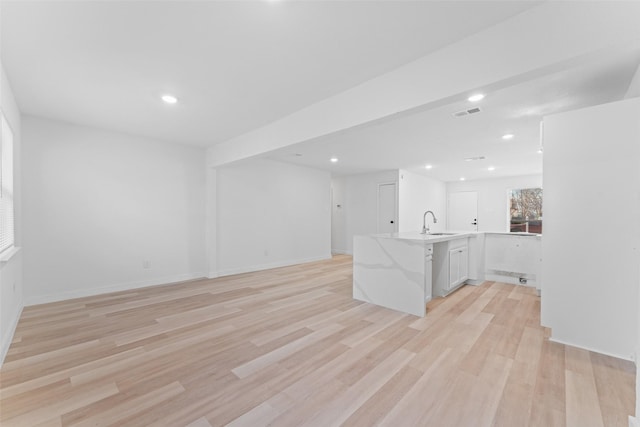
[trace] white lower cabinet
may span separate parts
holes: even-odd
[[[449,272],[448,289],[451,290],[468,279],[468,246],[449,250]]]
[[[464,283],[469,277],[469,261],[468,238],[460,238],[434,244],[433,267],[433,296],[444,296]]]

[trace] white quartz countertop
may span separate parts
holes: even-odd
[[[430,243],[435,243],[469,237],[473,237],[486,234],[508,236],[514,237],[523,236],[533,237],[540,239],[542,235],[541,234],[517,232],[488,232],[450,231],[442,232],[446,234],[422,234],[418,231],[412,231],[406,232],[385,233],[370,235],[370,237],[381,238],[387,238],[416,241],[422,241]]]
[[[429,243],[434,243],[458,239],[460,238],[473,237],[480,233],[476,232],[461,232],[447,231],[446,234],[422,234],[418,231],[413,231],[407,232],[384,233],[371,235],[371,237],[382,238],[386,238],[406,240],[417,241],[423,241]]]

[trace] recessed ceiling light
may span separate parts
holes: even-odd
[[[505,140],[509,140],[514,138],[514,135],[512,134],[506,134],[502,136],[502,139]]]
[[[489,168],[488,166],[488,171],[494,171],[495,169],[495,167],[494,166],[490,166]]]
[[[483,94],[479,93],[473,95],[468,98],[468,101],[473,102],[477,102],[483,99],[486,96]]]
[[[172,95],[166,94],[164,96],[163,94],[161,98],[165,103],[170,104],[174,104],[178,101],[176,97]]]
[[[431,164],[427,164],[426,166],[425,164],[425,169],[432,169],[433,166]]]
[[[465,181],[465,177],[460,177],[460,181]]]
[[[334,157],[333,157],[329,160],[333,163],[334,163],[338,162],[338,158]]]

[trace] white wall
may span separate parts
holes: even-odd
[[[347,211],[345,206],[347,193],[347,181],[346,177],[337,177],[331,179],[331,247],[332,253],[352,253],[347,251],[348,242],[352,237],[347,236]]]
[[[217,276],[226,275],[330,258],[331,215],[330,210],[330,176],[329,172],[268,160],[254,159],[217,169],[216,205],[217,225]]]
[[[520,277],[527,280],[527,286],[534,286],[539,289],[540,279],[541,251],[541,238],[537,236],[526,236],[504,233],[500,234],[487,233],[485,237],[485,279],[515,284],[520,284]]]
[[[639,292],[638,290],[637,308],[637,331],[636,352],[636,356],[635,360],[636,366],[636,397],[635,414],[634,421],[636,422],[636,426],[640,427],[640,375],[638,374],[640,366],[640,280],[638,283]],[[638,276],[640,279],[640,262],[638,265]]]
[[[467,191],[474,191],[478,193],[478,231],[485,231],[504,232],[509,230],[508,190],[520,188],[534,188],[542,186],[542,175],[528,175],[524,176],[509,177],[481,180],[454,182],[447,183],[447,198],[451,193]]]
[[[399,191],[399,231],[420,231],[422,228],[424,211],[430,210],[434,213],[438,221],[436,224],[432,224],[432,219],[429,215],[427,221],[432,232],[445,230],[446,226],[446,184],[440,181],[404,170],[400,170]]]
[[[7,263],[0,263],[0,365],[1,365],[12,340],[23,306],[22,256],[22,252],[17,252]],[[14,156],[14,194],[15,246],[22,246],[22,216],[21,202],[22,198],[21,161],[21,119],[20,112],[14,98],[11,87],[3,67],[0,62],[0,107],[13,132]]]
[[[640,97],[640,65],[636,70],[629,86],[625,95],[625,99],[629,98]]]
[[[23,117],[24,259],[24,281],[26,303],[33,304],[200,277],[205,276],[205,150],[32,117]],[[142,268],[146,261],[150,268]]]
[[[546,117],[544,121],[544,206],[542,308],[542,324],[552,328],[552,339],[565,343],[632,360],[636,350],[637,330],[640,247],[640,143],[640,99],[636,98]]]
[[[218,263],[217,240],[218,221],[217,218],[217,169],[207,167],[206,170],[206,257],[207,261],[206,269],[208,278],[214,278],[218,276]]]
[[[332,252],[337,253],[353,254],[353,236],[358,235],[377,234],[377,211],[378,185],[382,183],[398,183],[398,170],[390,170],[381,172],[344,176],[333,178],[331,182],[332,192]]]

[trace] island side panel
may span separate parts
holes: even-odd
[[[423,317],[425,316],[425,261],[424,242],[408,240],[368,236],[355,236],[353,252],[353,298],[403,312]]]

